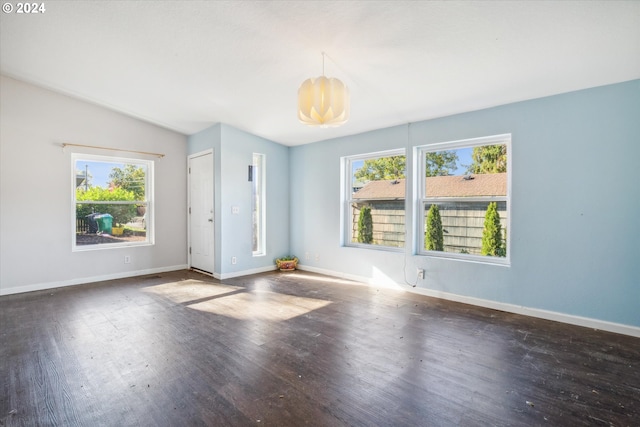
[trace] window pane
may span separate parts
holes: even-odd
[[[424,217],[420,228],[423,235],[423,245],[421,252],[436,252],[456,254],[455,258],[464,258],[464,254],[503,258],[507,257],[508,193],[508,176],[507,172],[509,135],[474,140],[453,142],[439,146],[452,148],[447,150],[431,151],[426,147],[421,150],[421,170],[418,184],[421,188]]]
[[[75,184],[74,192],[75,204],[75,247],[85,247],[93,245],[144,243],[149,242],[147,212],[149,208],[147,189],[149,165],[144,163],[121,161],[106,157],[104,161],[96,160],[100,156],[92,156],[85,158],[74,159]]]
[[[350,209],[350,218],[345,223],[350,224],[348,241],[352,243],[377,245],[391,247],[404,247],[405,231],[405,171],[406,157],[402,155],[395,155],[350,161],[350,187],[352,191]]]
[[[351,242],[394,247],[404,247],[405,227],[405,220],[404,201],[374,202],[367,203],[356,203],[352,204],[353,221]]]
[[[147,234],[144,205],[133,204],[110,204],[76,203],[76,245],[82,246],[100,244],[141,242],[145,242]]]
[[[429,198],[438,197],[493,197],[506,195],[507,171],[507,154],[506,145],[486,145],[433,152],[425,152],[424,157],[424,164],[426,178],[425,195]]]
[[[252,163],[252,210],[253,234],[252,251],[254,256],[263,255],[265,252],[265,225],[264,194],[265,190],[264,175],[264,155],[254,153]]]
[[[507,213],[505,201],[494,202],[498,220],[490,213],[489,221],[485,220],[489,206],[491,202],[465,202],[425,203],[425,250],[431,250],[462,254],[489,255],[502,257],[506,256],[506,235]],[[485,239],[485,251],[483,252],[483,234],[489,235]],[[495,230],[499,230],[492,234],[490,232],[495,225],[499,224]],[[495,242],[490,241],[495,235],[500,236]],[[487,229],[485,234],[485,224]]]

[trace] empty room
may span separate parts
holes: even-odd
[[[640,426],[640,185],[640,1],[57,1],[3,3],[0,26],[0,426],[301,426]]]

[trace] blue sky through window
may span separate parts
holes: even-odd
[[[468,166],[472,164],[472,154],[473,148],[471,147],[452,150],[449,151],[456,151],[458,158],[457,165],[457,169],[453,171],[452,175],[464,175],[466,172]],[[357,170],[363,166],[365,160],[357,160],[352,163],[352,177]]]
[[[109,175],[114,167],[124,168],[124,164],[120,163],[114,163],[77,160],[75,166],[77,173],[81,176],[87,171],[90,178],[88,183],[92,186],[97,186],[107,188],[110,180]]]
[[[466,173],[467,167],[472,164],[472,154],[473,148],[464,148],[455,150],[458,156],[457,167],[458,168],[454,171],[454,175],[462,175]]]

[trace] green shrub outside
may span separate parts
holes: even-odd
[[[111,205],[84,203],[76,203],[76,217],[81,219],[92,213],[109,214],[113,216],[113,224],[125,224],[131,221],[136,215],[136,206],[133,204]],[[99,187],[92,187],[87,190],[81,189],[76,189],[76,202],[87,201],[136,201],[134,192],[122,189],[123,188],[106,189]]]
[[[425,233],[425,250],[444,251],[444,244],[442,222],[438,206],[432,203],[427,214],[427,225]]]
[[[358,234],[357,241],[360,243],[365,243],[369,244],[373,242],[373,225],[371,212],[371,208],[365,205],[360,211],[358,222]]]
[[[506,249],[503,243],[500,217],[497,208],[497,203],[491,202],[488,206],[485,216],[481,251],[481,255],[504,257],[506,256]]]

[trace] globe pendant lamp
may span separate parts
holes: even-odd
[[[345,123],[349,118],[349,92],[347,86],[337,78],[327,78],[324,74],[324,61],[325,53],[322,51],[323,59],[323,75],[316,78],[309,78],[302,83],[298,91],[298,117],[301,123],[311,126],[330,127],[336,127]]]

